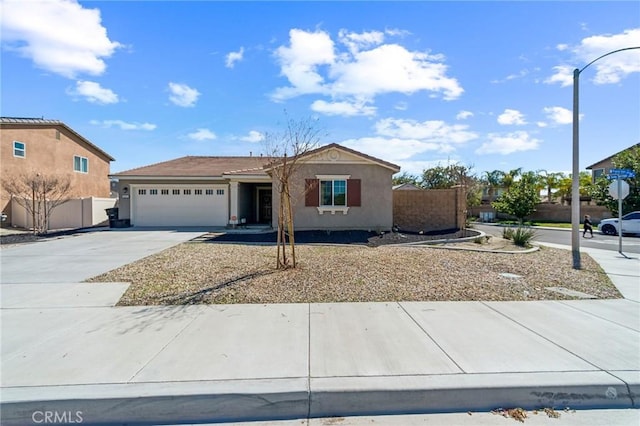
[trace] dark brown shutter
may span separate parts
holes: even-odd
[[[305,206],[310,207],[319,207],[319,179],[305,179]]]
[[[361,205],[361,179],[348,179],[347,182],[347,206],[360,207]]]

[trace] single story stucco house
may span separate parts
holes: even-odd
[[[110,175],[118,180],[119,208],[119,219],[128,219],[133,226],[218,226],[260,224],[276,227],[279,195],[270,169],[278,165],[265,157],[218,157],[188,156]],[[309,152],[300,158],[297,171],[290,181],[296,230],[328,230],[349,229],[388,230],[393,224],[392,176],[400,170],[399,166],[336,144],[329,144]]]

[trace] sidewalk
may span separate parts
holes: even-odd
[[[80,411],[83,423],[120,423],[166,424],[361,415],[486,411],[499,407],[614,408],[638,408],[640,391],[640,260],[626,259],[615,252],[585,249],[605,270],[627,299],[599,300],[514,302],[409,302],[395,303],[112,307],[127,287],[122,284],[52,284],[58,297],[42,300],[21,299],[19,291],[2,296],[2,425],[34,424],[33,413],[52,412],[71,420]]]

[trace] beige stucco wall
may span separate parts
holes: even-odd
[[[53,125],[49,127],[37,126],[33,127],[4,124],[0,128],[0,151],[1,175],[3,179],[34,170],[43,174],[67,174],[71,176],[72,189],[71,198],[92,197],[109,197],[109,173],[110,163],[95,150],[83,143],[77,142],[74,136],[62,127]],[[74,154],[88,159],[88,173],[74,172],[73,167]],[[10,198],[0,187],[0,208],[10,215]],[[26,147],[26,156],[22,158],[14,156],[13,147],[14,140],[24,143]],[[59,131],[59,140],[55,135]],[[11,223],[9,218],[6,223]]]
[[[392,170],[373,164],[302,164],[291,180],[291,186],[294,215],[294,225],[296,230],[329,230],[352,229],[375,230],[390,230],[393,224]],[[305,207],[304,191],[305,179],[315,179],[317,175],[350,175],[350,179],[361,179],[361,207],[349,207],[347,215],[340,212],[319,214],[317,207]],[[279,200],[279,195],[273,184],[273,226],[277,229],[277,219]]]
[[[393,215],[394,222],[401,230],[417,232],[422,231],[427,232],[454,229],[463,229],[465,224],[466,199],[463,188],[457,187],[449,189],[435,189],[415,191],[393,191]]]

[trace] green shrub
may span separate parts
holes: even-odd
[[[508,240],[512,240],[513,239],[514,229],[510,227],[505,227],[503,230],[503,238]]]
[[[519,227],[514,230],[512,228],[512,239],[514,243],[518,246],[525,247],[531,247],[531,241],[536,235],[536,233],[532,228]]]

